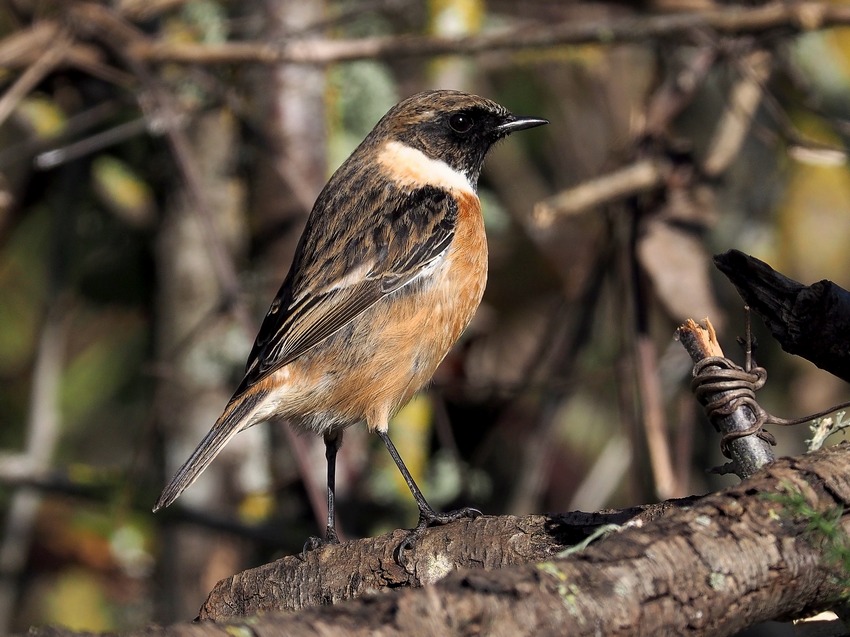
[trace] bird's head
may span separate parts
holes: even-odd
[[[502,106],[490,100],[464,92],[449,90],[434,90],[416,94],[402,101],[390,110],[375,127],[372,136],[385,142],[390,141],[403,144],[422,153],[431,159],[443,162],[456,171],[461,172],[474,187],[477,182],[486,153],[495,142],[516,131],[547,124],[548,120],[514,115]]]

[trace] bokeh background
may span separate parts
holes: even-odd
[[[850,288],[850,178],[844,153],[850,124],[850,35],[847,11],[823,16],[807,2],[747,3],[677,0],[616,3],[545,0],[113,0],[3,0],[0,4],[0,545],[0,633],[50,623],[91,630],[119,630],[192,617],[217,579],[300,549],[322,527],[325,465],[321,440],[293,435],[282,422],[242,432],[177,504],[155,516],[149,511],[165,481],[207,431],[236,387],[258,326],[286,271],[311,203],[331,173],[394,102],[425,88],[459,88],[491,97],[518,113],[549,118],[551,125],[512,137],[491,151],[480,184],[491,251],[489,288],[474,323],[437,373],[433,385],[397,416],[390,429],[403,456],[434,506],[473,505],[490,514],[601,509],[707,492],[734,480],[705,473],[724,460],[689,390],[690,361],[672,335],[684,318],[711,318],[729,355],[737,356],[744,315],[734,290],[711,266],[711,254],[737,247],[806,284],[826,277]],[[381,442],[358,427],[348,431],[338,464],[338,522],[345,537],[365,536],[416,523],[416,507]],[[771,375],[761,403],[779,416],[801,416],[848,397],[844,383],[779,349],[756,320],[759,361]],[[778,431],[780,455],[801,453],[808,430]],[[718,30],[682,16],[721,16],[739,27]]]

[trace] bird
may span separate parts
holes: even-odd
[[[417,503],[420,519],[405,542],[407,547],[430,526],[481,514],[471,507],[441,514],[430,506],[402,460],[388,433],[390,418],[423,387],[470,322],[481,301],[487,279],[488,249],[477,186],[485,156],[493,144],[514,132],[549,123],[546,119],[516,115],[492,100],[457,90],[430,90],[413,95],[393,106],[330,178],[311,210],[288,272],[263,321],[247,361],[245,375],[220,417],[161,493],[152,511],[167,507],[194,482],[235,434],[259,422],[279,417],[300,431],[322,435],[327,463],[327,524],[323,539],[312,537],[313,545],[338,542],[334,505],[336,457],[346,428],[362,422],[383,441]]]

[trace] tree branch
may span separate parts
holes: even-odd
[[[850,445],[845,444],[799,458],[781,459],[738,486],[704,498],[688,508],[672,508],[655,521],[636,523],[576,555],[520,565],[513,558],[499,570],[487,571],[498,564],[482,557],[483,570],[461,570],[421,589],[404,590],[395,595],[368,597],[341,605],[309,609],[292,616],[265,615],[251,625],[253,631],[285,621],[291,635],[334,630],[335,634],[364,635],[380,629],[383,634],[462,634],[470,624],[489,628],[493,634],[527,635],[556,634],[584,635],[599,634],[729,634],[757,622],[784,615],[799,615],[838,601],[847,586],[841,565],[831,560],[850,525],[847,515],[840,518],[841,535],[832,537],[807,530],[813,523],[839,513],[850,501],[850,485],[845,468],[850,460]],[[481,544],[499,545],[507,537],[521,555],[533,547],[558,545],[558,523],[524,525],[529,519],[487,518],[456,525],[464,535],[463,548],[440,541],[446,528],[431,530],[427,545],[416,548],[416,562],[407,569],[418,575],[445,570],[459,551],[486,553]],[[300,580],[301,572],[291,558],[277,563],[276,570],[262,572],[263,587],[250,590],[250,600],[273,596],[288,582],[307,590],[322,583],[314,579]],[[506,533],[495,542],[478,540],[504,520]],[[352,549],[343,546],[331,551],[341,556]],[[373,553],[372,565],[388,565]],[[233,584],[229,580],[217,586],[217,592]]]
[[[533,211],[534,221],[542,228],[549,228],[558,216],[577,214],[605,203],[637,194],[660,186],[669,176],[673,168],[670,161],[654,157],[639,160],[630,165],[578,184],[536,204]]]
[[[660,517],[668,510],[694,502],[693,498],[614,511],[591,513],[578,512],[558,515],[485,516],[431,529],[410,556],[404,568],[397,563],[394,553],[407,531],[399,530],[374,538],[366,538],[307,552],[304,556],[290,556],[262,566],[239,573],[218,583],[201,609],[199,618],[220,621],[264,611],[279,610],[293,611],[355,598],[377,589],[417,588],[437,581],[450,572],[462,568],[491,570],[547,560],[568,547],[584,540],[599,526],[629,523],[644,524]]]
[[[288,63],[325,64],[363,59],[377,59],[479,54],[488,52],[546,48],[568,44],[635,42],[681,34],[700,29],[710,29],[723,34],[760,33],[781,28],[802,31],[850,23],[850,7],[819,2],[775,3],[749,8],[718,9],[709,11],[639,16],[582,22],[570,21],[552,25],[518,28],[461,37],[400,36],[378,37],[347,40],[289,40],[283,43],[231,42],[213,45],[187,43],[138,41],[131,44],[131,55],[150,62],[168,62],[208,64],[260,63],[269,64]],[[81,22],[85,24],[87,5],[81,5],[73,9]]]
[[[229,635],[244,631],[256,635],[457,635],[484,632],[493,635],[729,635],[761,621],[786,616],[802,617],[840,601],[847,588],[847,571],[838,560],[846,551],[850,517],[841,513],[850,503],[849,444],[842,444],[797,458],[780,459],[735,487],[707,496],[684,508],[672,507],[656,519],[634,523],[579,553],[564,557],[551,555],[566,538],[559,518],[485,518],[432,529],[415,551],[406,576],[421,578],[421,589],[404,582],[395,594],[369,595],[332,606],[321,605],[296,612],[268,612],[238,620],[233,615],[257,607],[297,608],[301,599],[319,599],[323,604],[338,601],[324,585],[332,579],[347,577],[352,589],[360,588],[359,574],[403,572],[388,560],[384,548],[401,538],[399,534],[326,548],[307,556],[307,560],[324,562],[322,578],[303,577],[313,567],[289,557],[220,583],[210,598],[218,597],[223,623],[178,624],[170,627],[148,627],[135,635]],[[485,545],[492,543],[513,554],[502,566],[488,557]],[[364,558],[363,545],[377,548],[359,568],[349,570],[346,560]],[[450,572],[461,553],[480,567]],[[392,577],[369,588],[399,588],[399,581]],[[49,629],[31,629],[29,636],[69,634]],[[496,542],[483,535],[503,525]],[[257,586],[239,588],[251,576]],[[203,610],[205,618],[211,616],[209,600]],[[459,532],[463,541],[445,542]]]

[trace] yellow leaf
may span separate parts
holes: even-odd
[[[274,510],[275,504],[275,500],[272,494],[267,492],[251,493],[241,501],[239,508],[239,515],[241,520],[248,524],[252,524],[264,521],[269,517]]]
[[[105,205],[125,222],[134,227],[148,227],[154,220],[154,199],[150,188],[133,170],[130,166],[116,158],[101,154],[94,161],[92,167],[92,176],[94,188]]]
[[[17,117],[39,138],[44,139],[56,136],[64,130],[66,123],[66,117],[60,108],[51,100],[38,96],[30,96],[23,99],[18,105],[16,112]]]

